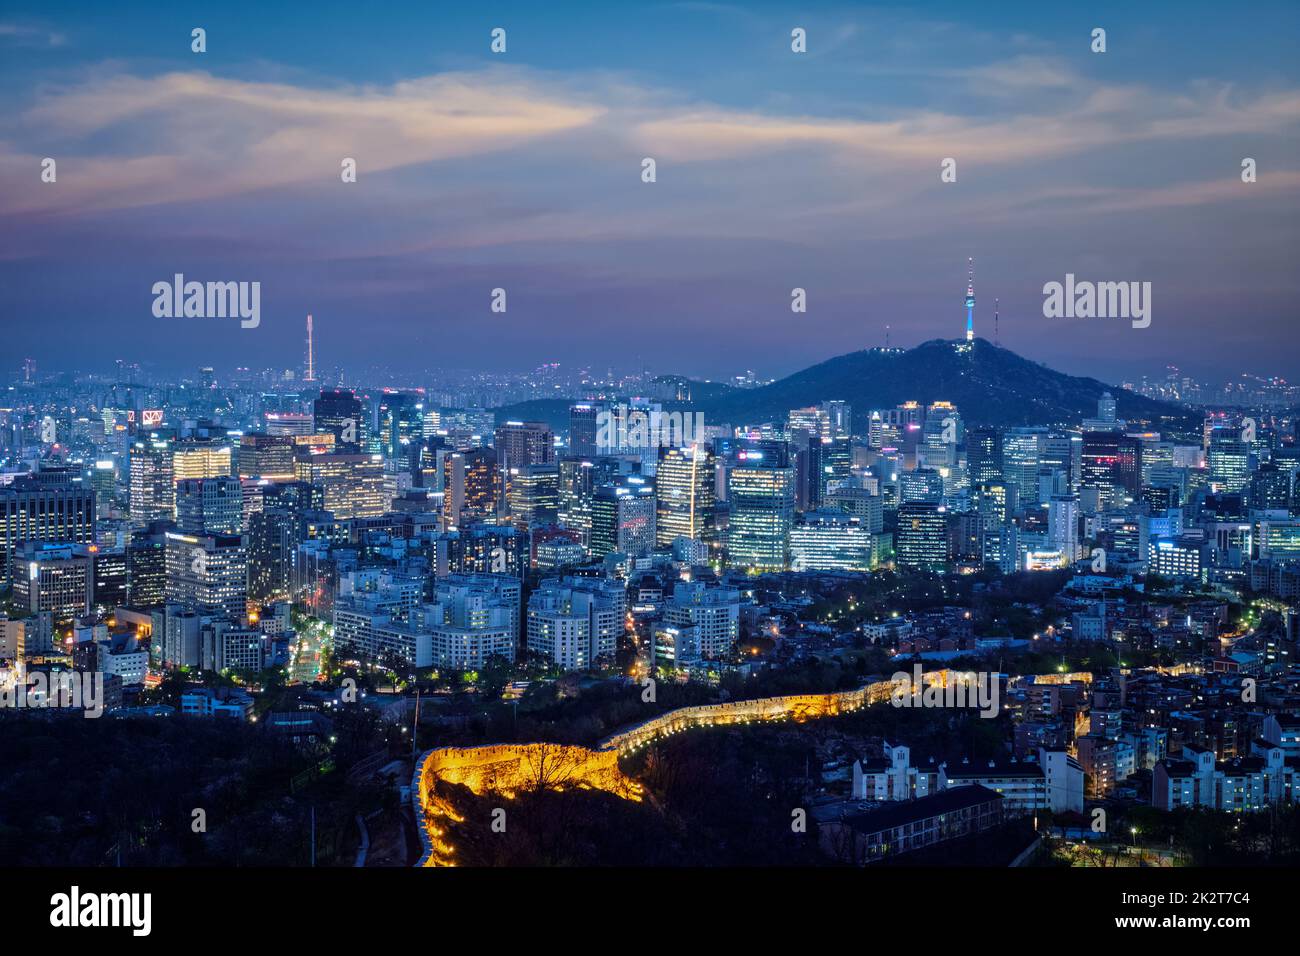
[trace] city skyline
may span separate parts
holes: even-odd
[[[605,936],[593,913],[615,916],[619,941],[646,911],[677,929],[686,910],[723,932],[762,921],[691,904],[725,880],[741,899],[864,932],[838,901],[866,885],[898,939],[1014,916],[1037,939],[1147,928],[1236,930],[1290,924],[1277,869],[1300,865],[1300,82],[1300,5],[959,3],[739,0],[395,5],[10,1],[0,18],[0,576],[0,865],[21,871],[14,927],[186,940],[215,912],[218,938],[332,942],[381,926],[428,947],[449,936],[438,921]]]

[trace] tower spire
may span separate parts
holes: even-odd
[[[973,321],[973,312],[975,304],[975,298],[973,286],[973,256],[968,259],[968,285],[966,293],[965,303],[967,311],[966,342],[971,344],[974,340]]]
[[[311,314],[308,314],[306,320],[306,365],[303,380],[305,382],[315,382],[316,378],[314,368],[313,318]]]
[[[994,345],[999,347],[999,331],[998,327],[999,319],[999,299],[995,297],[995,330]]]

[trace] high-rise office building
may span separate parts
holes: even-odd
[[[656,526],[656,543],[662,547],[670,546],[678,536],[710,542],[716,538],[716,506],[715,497],[716,471],[714,455],[706,446],[695,446],[661,449],[656,478],[657,511]]]
[[[174,481],[179,482],[186,479],[212,478],[232,475],[232,447],[225,436],[208,438],[194,437],[177,440],[172,446],[172,468]]]
[[[555,464],[529,464],[510,469],[507,504],[512,520],[524,529],[556,523],[559,501],[559,467]]]
[[[507,506],[512,494],[512,482],[528,467],[538,465],[553,465],[556,461],[553,432],[545,422],[507,421],[498,426],[495,431],[493,447],[495,451],[499,470],[502,477],[501,491]],[[557,491],[558,495],[558,475],[557,471]]]
[[[654,482],[634,475],[597,488],[593,497],[590,548],[593,558],[601,558],[613,552],[622,552],[634,557],[646,556],[653,551],[656,543],[656,503]]]
[[[1040,477],[1044,470],[1059,474],[1064,487],[1059,493],[1071,493],[1077,488],[1080,474],[1082,440],[1081,435],[1074,433],[1054,433],[1047,434],[1043,439],[1040,457]],[[1046,501],[1049,496],[1043,496],[1040,491],[1039,502]]]
[[[197,610],[218,611],[238,621],[243,621],[247,613],[247,556],[244,539],[238,535],[194,535],[168,531],[165,535],[166,547],[166,601]]]
[[[883,500],[881,495],[873,493],[866,488],[844,487],[828,496],[825,503],[827,508],[838,509],[856,518],[866,531],[872,534],[877,534],[883,531]]]
[[[824,499],[825,495],[835,488],[849,483],[852,475],[852,438],[845,433],[822,439],[820,460],[821,470],[819,500]]]
[[[1212,488],[1217,492],[1237,493],[1245,489],[1250,479],[1249,457],[1251,449],[1249,444],[1241,439],[1235,430],[1215,429],[1211,436],[1207,454]]]
[[[1082,443],[1080,487],[1084,489],[1096,489],[1100,505],[1103,509],[1121,506],[1127,501],[1138,500],[1141,478],[1141,442],[1139,438],[1112,431],[1089,431],[1083,433]]]
[[[455,452],[444,457],[443,492],[444,520],[447,528],[454,528],[477,521],[491,520],[497,515],[500,480],[496,454],[492,448],[477,448],[461,452]]]
[[[294,463],[298,480],[319,486],[322,490],[324,510],[328,510],[338,519],[373,517],[384,514],[389,508],[391,501],[381,460],[375,455],[326,454],[318,455],[300,453]]]
[[[386,391],[380,396],[377,406],[377,448],[371,449],[383,455],[390,462],[407,460],[410,448],[424,437],[424,419],[425,405],[423,396],[415,393]]]
[[[536,464],[553,464],[556,460],[553,431],[545,422],[507,421],[495,429],[494,446],[500,467],[504,469],[516,468]]]
[[[249,595],[251,599],[264,603],[293,597],[292,589],[295,555],[298,545],[308,538],[307,524],[310,516],[323,514],[323,489],[303,482],[289,482],[270,486],[264,490],[262,508],[249,517],[247,538]]]
[[[1003,459],[1003,482],[1016,485],[1018,492],[1018,501],[1022,507],[1038,503],[1038,473],[1041,463],[1042,448],[1047,432],[1041,428],[1014,428],[1005,432],[1002,439]]]
[[[790,537],[791,569],[797,571],[854,570],[868,571],[872,565],[873,537],[858,519],[838,508],[806,512],[793,526]]]
[[[264,429],[269,434],[279,436],[304,436],[312,434],[314,430],[314,416],[297,412],[275,411],[269,411],[264,414]]]
[[[1296,473],[1292,470],[1282,468],[1274,464],[1261,465],[1250,479],[1249,494],[1250,508],[1257,510],[1287,510],[1293,500],[1293,490],[1296,477]]]
[[[292,479],[296,473],[294,465],[296,444],[293,436],[270,435],[265,433],[250,432],[241,436],[239,444],[238,469],[241,478],[263,478],[273,480],[283,480]]]
[[[174,522],[167,520],[157,520],[146,527],[133,532],[126,552],[128,572],[128,590],[127,603],[134,608],[146,608],[164,605],[166,592],[166,532],[176,530]]]
[[[619,460],[606,457],[590,459],[565,457],[559,462],[558,523],[561,527],[580,532],[583,544],[589,541],[591,526],[591,508],[596,488],[615,480],[619,473]]]
[[[177,527],[181,531],[193,534],[239,534],[243,524],[243,489],[239,479],[231,476],[212,478],[184,479],[176,484]]]
[[[899,566],[940,572],[945,570],[949,558],[946,513],[942,507],[930,502],[910,502],[900,506],[898,514],[898,526],[896,549],[896,560]]]
[[[98,515],[105,516],[112,514],[118,506],[118,483],[117,463],[111,458],[95,460],[90,473],[90,483],[95,495]]]
[[[789,543],[795,504],[794,469],[788,464],[788,455],[782,452],[772,453],[760,449],[747,448],[739,450],[728,468],[726,484],[729,512],[727,538],[727,566],[765,572],[785,570],[789,563]]]
[[[48,612],[55,621],[67,621],[90,613],[93,607],[93,570],[90,557],[73,544],[27,541],[19,545],[11,559],[13,603],[34,616]]]
[[[368,446],[369,430],[364,407],[353,391],[346,389],[323,390],[313,404],[313,419],[315,432],[327,432],[334,435],[336,451],[343,454],[359,454]]]
[[[969,480],[972,486],[982,483],[994,483],[1002,481],[1002,445],[1001,432],[994,428],[976,428],[968,430],[966,434],[967,468]]]
[[[138,527],[143,527],[156,520],[169,520],[174,517],[175,503],[175,482],[173,462],[173,442],[169,437],[156,432],[141,434],[131,445],[129,462],[130,506],[131,521]]]
[[[789,434],[795,431],[805,431],[818,440],[831,436],[830,413],[823,407],[817,405],[801,408],[792,409],[788,412],[786,429]]]
[[[823,499],[824,478],[822,440],[803,428],[790,430],[790,460],[795,473],[796,505],[797,510],[812,510],[821,506]]]
[[[904,472],[899,475],[899,502],[925,501],[940,503],[944,495],[944,484],[942,476],[937,470],[930,468],[919,468],[909,472]]]
[[[69,470],[48,469],[27,475],[18,476],[8,485],[0,486],[0,583],[9,579],[9,559],[23,542],[36,541],[87,544],[94,541],[96,514],[96,493]]]
[[[572,405],[570,409],[569,430],[569,447],[568,454],[573,457],[586,458],[594,457],[600,453],[597,446],[599,416],[605,409],[604,403],[585,402]]]

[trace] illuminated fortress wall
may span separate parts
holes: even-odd
[[[622,791],[639,789],[635,783],[619,770],[617,752],[547,743],[499,744],[468,748],[443,748],[430,751],[425,759],[422,774],[425,780],[434,777],[449,783],[465,785],[477,794],[493,792],[507,794],[540,786],[555,789],[584,785],[625,795]]]
[[[437,748],[424,753],[413,781],[413,798],[421,825],[423,853],[417,866],[454,866],[455,850],[447,840],[449,824],[463,822],[447,799],[438,792],[438,782],[464,785],[477,794],[495,793],[509,798],[521,790],[585,788],[604,790],[626,799],[641,800],[642,787],[618,768],[619,758],[662,737],[698,727],[788,719],[799,721],[832,716],[890,700],[896,681],[879,681],[855,690],[824,694],[792,695],[681,708],[660,715],[604,739],[596,749],[550,743],[498,744],[466,748]],[[947,672],[936,672],[946,683]]]
[[[606,738],[599,746],[601,750],[612,750],[626,754],[660,737],[697,727],[785,719],[790,718],[799,721],[837,715],[869,705],[888,701],[893,687],[893,681],[880,681],[855,690],[816,695],[791,695],[680,708],[658,716]]]
[[[421,760],[413,786],[424,851],[418,866],[447,866],[455,864],[455,851],[448,839],[448,825],[464,821],[438,789],[437,783],[462,784],[477,794],[495,793],[509,799],[518,791],[534,789],[561,790],[579,788],[603,790],[629,800],[641,800],[642,786],[618,769],[619,752],[550,743],[498,744],[466,748],[441,748],[428,751]]]

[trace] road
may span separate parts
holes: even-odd
[[[328,625],[324,622],[310,621],[297,632],[297,639],[291,653],[291,660],[289,668],[289,679],[291,683],[313,683],[322,677],[323,653],[330,639]]]

